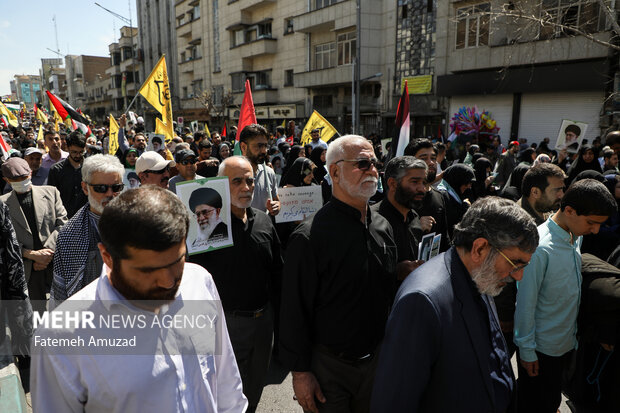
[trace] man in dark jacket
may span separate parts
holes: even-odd
[[[84,155],[86,144],[86,139],[80,132],[76,131],[70,134],[67,139],[67,144],[69,151],[69,156],[65,159],[55,164],[50,170],[48,177],[48,185],[54,186],[59,190],[63,204],[67,212],[67,217],[70,219],[81,207],[85,205],[88,199],[82,189],[82,175],[81,170],[84,159]]]

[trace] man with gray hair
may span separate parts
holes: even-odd
[[[378,179],[377,162],[372,144],[362,136],[348,135],[335,140],[327,150],[327,165],[332,182],[332,199],[315,214],[301,223],[290,237],[284,269],[280,329],[280,358],[286,367],[292,371],[295,396],[304,410],[314,412],[367,412],[369,407],[371,386],[374,376],[377,352],[383,336],[388,313],[393,299],[396,282],[395,271],[397,254],[391,227],[388,221],[369,207],[367,203],[377,190]]]
[[[228,177],[230,200],[231,222],[229,229],[234,240],[233,246],[190,256],[189,261],[200,265],[209,271],[212,275],[220,295],[230,338],[243,384],[243,391],[248,400],[248,413],[255,412],[260,400],[268,369],[272,348],[274,325],[274,312],[278,307],[282,269],[282,259],[280,251],[280,242],[273,223],[267,214],[251,206],[253,197],[255,181],[253,167],[247,157],[233,156],[225,159],[219,166],[218,175]],[[220,197],[219,208],[223,207]],[[190,197],[190,209],[193,203]]]
[[[422,225],[418,214],[414,208],[421,206],[426,193],[425,182],[427,174],[427,166],[425,162],[412,156],[400,156],[390,160],[385,167],[384,176],[387,186],[386,198],[371,207],[372,210],[378,213],[388,220],[392,228],[397,249],[398,261],[396,274],[399,280],[403,280],[414,270],[424,262],[418,259],[418,246],[423,236],[425,230]]]
[[[56,306],[88,284],[100,275],[103,262],[97,245],[101,241],[97,225],[105,206],[124,189],[123,181],[124,169],[118,158],[112,155],[105,155],[97,154],[85,159],[82,168],[82,190],[88,198],[88,202],[80,209],[76,213],[59,232],[53,264],[53,279],[51,291],[51,305]]]
[[[453,247],[421,266],[404,281],[397,294],[387,325],[377,369],[372,397],[371,412],[400,412],[404,411],[443,412],[507,412],[514,404],[515,380],[492,297],[497,295],[507,283],[523,279],[523,272],[538,244],[538,233],[533,219],[514,202],[496,197],[487,197],[474,202],[454,230]]]

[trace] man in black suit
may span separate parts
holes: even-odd
[[[515,380],[492,298],[509,282],[522,279],[523,271],[538,244],[538,233],[533,219],[513,202],[495,197],[486,197],[474,203],[454,230],[453,247],[418,268],[405,280],[397,294],[386,329],[373,389],[371,412],[507,412],[513,407]]]

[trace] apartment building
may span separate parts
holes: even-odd
[[[175,12],[175,4],[179,0],[136,0],[136,7],[139,31],[137,45],[143,64],[140,70],[140,79],[145,80],[162,55],[166,56],[168,75],[169,80],[173,113],[179,108],[179,69],[177,59]],[[151,111],[147,103],[144,107],[145,111]]]
[[[88,86],[93,84],[98,76],[104,75],[109,65],[109,58],[105,57],[80,55],[67,55],[65,58],[65,69],[67,89],[67,102],[76,109],[87,110],[87,95],[86,90]]]
[[[127,26],[123,26],[120,30],[120,37],[118,41],[109,45],[109,57],[107,60],[108,66],[105,73],[109,80],[109,88],[108,92],[112,105],[112,109],[116,112],[124,111],[131,102],[139,90],[142,81],[141,70],[143,70],[142,55],[138,45],[138,29]],[[137,99],[137,104],[134,108],[140,107],[141,103]]]
[[[15,75],[14,80],[10,81],[10,85],[13,99],[24,103],[27,108],[33,108],[33,104],[41,102],[41,79],[39,75]]]
[[[437,43],[435,61],[438,94],[449,99],[449,115],[455,113],[459,107],[476,105],[480,110],[488,110],[500,128],[499,133],[504,143],[510,138],[527,138],[529,142],[539,142],[547,136],[553,141],[558,134],[562,119],[585,122],[589,124],[585,137],[591,142],[594,137],[601,135],[612,122],[614,99],[609,99],[614,89],[614,81],[619,55],[604,43],[611,40],[611,23],[597,0],[581,0],[565,1],[557,0],[510,2],[490,0],[437,2]],[[616,1],[605,1],[613,10]],[[571,27],[593,38],[591,39],[574,31]]]
[[[211,95],[216,108],[223,103],[222,98],[231,93],[233,99],[225,111],[225,116],[234,121],[238,116],[246,79],[250,80],[258,122],[272,126],[279,125],[284,120],[305,121],[315,109],[319,111],[343,133],[350,133],[351,125],[353,63],[357,55],[357,0],[314,0],[307,2],[288,0],[242,0],[234,1],[212,0],[176,0],[175,8],[181,111],[177,112],[187,117],[207,121],[213,117],[195,97],[205,92]],[[394,74],[395,20],[395,2],[379,2],[368,0],[360,0],[361,42],[360,53],[361,67],[360,131],[366,133],[381,129],[385,113],[393,110],[393,92],[389,80]]]

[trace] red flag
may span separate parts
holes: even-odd
[[[222,131],[221,130],[221,135],[224,139],[225,140],[226,140],[227,134],[226,121],[224,121],[224,125]]]
[[[396,125],[399,126],[399,135],[393,138],[392,145],[392,150],[395,157],[404,155],[404,148],[408,145],[410,136],[410,112],[409,97],[407,81],[405,79],[405,82],[402,95],[399,101],[396,118]]]
[[[8,157],[9,152],[10,148],[2,136],[1,134],[0,137],[0,148],[2,153],[1,154],[3,159],[7,159]]]
[[[235,138],[236,141],[234,151],[234,155],[241,155],[241,151],[239,143],[239,137],[244,127],[257,122],[251,92],[250,82],[246,78],[245,87],[245,91],[241,107],[239,119],[237,129],[237,134]]]

